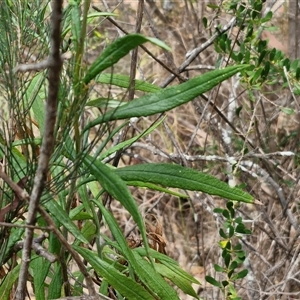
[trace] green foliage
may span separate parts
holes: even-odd
[[[125,182],[139,182],[139,186],[143,186],[143,183],[147,183],[150,182],[156,184],[160,184],[164,186],[196,191],[201,191],[213,195],[217,195],[224,198],[244,202],[253,203],[254,199],[252,196],[238,188],[231,188],[226,183],[222,182],[214,177],[189,168],[183,167],[179,165],[163,164],[140,164],[117,169],[116,172]]]
[[[129,88],[131,83],[127,75],[102,73],[113,67],[131,51],[141,44],[148,42],[168,50],[168,46],[156,39],[136,34],[127,35],[117,39],[108,45],[88,68],[84,61],[88,23],[111,13],[89,14],[89,1],[85,1],[81,10],[80,1],[72,1],[64,10],[64,20],[62,32],[64,50],[70,50],[73,55],[65,64],[61,79],[55,136],[56,143],[41,204],[49,213],[58,229],[92,268],[100,278],[99,291],[108,296],[108,287],[114,289],[116,294],[127,299],[179,299],[174,285],[187,294],[199,298],[190,284],[199,282],[182,270],[171,258],[150,248],[143,218],[127,185],[133,185],[168,192],[168,188],[176,188],[180,191],[169,193],[180,196],[181,190],[199,191],[231,200],[253,203],[255,198],[238,188],[232,188],[217,178],[188,168],[170,164],[150,164],[121,167],[108,165],[104,160],[114,153],[122,150],[153,131],[162,121],[157,121],[147,130],[107,150],[110,146],[110,140],[118,135],[132,117],[149,116],[165,112],[188,102],[210,90],[232,76],[241,72],[246,83],[252,86],[267,80],[277,66],[266,62],[266,57],[270,57],[271,51],[267,52],[255,61],[254,67],[249,69],[249,64],[253,65],[254,57],[248,54],[246,46],[240,45],[241,51],[232,54],[238,64],[209,72],[191,79],[184,83],[163,89],[144,81],[136,81],[136,89],[147,93],[125,105],[116,99],[95,99],[93,93],[94,84],[106,84]],[[0,50],[1,66],[9,69],[4,76],[6,87],[2,87],[7,98],[7,121],[11,115],[17,122],[18,139],[12,133],[7,139],[1,131],[0,148],[0,159],[8,159],[9,175],[16,182],[26,176],[29,193],[38,161],[41,140],[45,131],[44,99],[49,91],[46,84],[47,72],[38,70],[36,74],[20,75],[13,72],[21,53],[17,51],[36,38],[40,48],[29,49],[34,53],[40,53],[40,60],[47,56],[50,32],[46,22],[49,12],[46,5],[41,8],[35,3],[20,2],[17,14],[9,1],[5,1],[4,8],[1,13],[1,29],[12,27],[8,32],[7,39],[0,34],[1,44],[7,49],[20,30],[22,34],[20,44],[14,46],[10,58],[7,50]],[[37,299],[57,298],[66,294],[83,292],[83,276],[77,270],[72,273],[76,283],[71,289],[68,275],[69,267],[72,257],[64,248],[52,232],[46,245],[47,250],[60,258],[52,265],[39,255],[32,257],[30,268]],[[227,209],[220,211],[226,220],[225,227],[220,233],[223,239],[220,243],[225,267],[216,266],[216,270],[227,275],[226,281],[219,282],[208,276],[207,281],[220,288],[232,298],[235,294],[233,283],[246,275],[244,270],[235,272],[245,258],[245,253],[231,241],[240,234],[249,233],[240,219],[234,217],[235,211],[232,202],[228,202]],[[109,194],[125,208],[137,225],[143,240],[143,247],[130,249],[117,222],[105,207],[105,193]],[[20,261],[1,282],[0,293],[2,299],[8,299],[14,283],[17,279],[20,265]],[[14,230],[8,236],[8,231],[0,233],[4,237],[9,236],[4,251],[6,257],[14,244],[22,238],[23,231]],[[232,45],[227,36],[222,35],[216,45],[216,52],[230,53]],[[81,123],[90,106],[103,108],[97,118]],[[20,217],[26,210],[26,203],[20,203],[23,208],[6,216],[6,222],[12,222],[17,219],[26,222]],[[103,224],[102,216],[116,242],[100,234]],[[280,61],[286,69],[299,77],[298,65]],[[42,25],[34,30],[25,23],[31,21],[33,7],[36,12],[32,21]],[[11,201],[12,194],[6,185],[3,206]],[[37,220],[38,226],[47,226],[40,215]],[[275,51],[273,60],[279,64],[280,55]],[[243,14],[233,6],[229,7],[242,18]],[[263,54],[266,45],[257,45]],[[94,250],[86,249],[88,244],[94,244]],[[123,120],[122,124],[116,125],[115,120]],[[77,196],[81,204],[75,204]],[[100,244],[100,237],[106,241]],[[103,100],[104,106],[98,104]],[[118,107],[107,110],[114,105]]]
[[[246,69],[249,65],[236,65],[238,66],[228,67],[224,69],[212,71],[198,77],[196,77],[186,82],[176,86],[167,88],[158,92],[151,93],[127,103],[116,110],[108,111],[107,113],[88,124],[86,130],[99,124],[114,120],[134,117],[149,116],[167,111],[180,105],[192,100],[196,97],[211,89],[221,82],[227,79],[240,71]]]
[[[214,268],[217,273],[221,273],[221,281],[211,276],[206,276],[205,278],[207,282],[221,290],[225,299],[237,300],[242,298],[239,297],[235,287],[235,282],[247,276],[249,270],[245,269],[240,270],[246,258],[246,254],[240,241],[242,236],[246,234],[251,234],[251,230],[246,228],[241,217],[236,217],[236,205],[231,201],[226,204],[227,209],[217,208],[213,211],[222,216],[224,220],[223,228],[220,228],[219,233],[220,237],[219,246],[221,250],[221,254],[223,261],[223,267],[215,263]]]
[[[87,84],[99,74],[106,69],[112,66],[118,62],[118,61],[129,53],[129,51],[146,42],[150,42],[166,49],[167,50],[171,50],[165,44],[158,40],[154,38],[148,38],[138,34],[131,34],[118,39],[106,48],[100,56],[95,60],[91,66],[87,71],[85,76],[82,81]]]
[[[235,1],[226,1],[226,5],[223,8],[225,12],[236,17],[237,26],[245,33],[245,38],[241,39],[238,36],[236,40],[231,40],[226,33],[222,34],[215,42],[215,48],[216,52],[226,56],[233,60],[237,64],[249,64],[252,66],[244,74],[242,80],[247,86],[247,91],[256,90],[260,90],[267,86],[271,86],[278,82],[279,77],[283,87],[287,87],[290,84],[295,94],[299,94],[300,88],[298,81],[300,72],[299,59],[292,61],[288,58],[279,50],[274,48],[272,49],[268,48],[268,41],[259,39],[263,30],[271,31],[274,28],[270,28],[267,23],[272,19],[272,12],[270,11],[263,17],[261,17],[263,5],[263,1],[259,0],[251,1],[251,5],[246,6],[243,2]],[[215,10],[220,9],[219,7],[214,7]]]

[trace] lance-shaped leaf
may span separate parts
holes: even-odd
[[[236,66],[232,66],[222,69],[211,71],[176,86],[169,87],[157,92],[148,94],[130,102],[116,109],[109,111],[102,116],[89,123],[85,129],[86,130],[96,125],[113,120],[135,117],[148,116],[158,113],[164,112],[190,101],[196,97],[210,90],[218,84],[244,69],[248,67],[248,65],[240,65]]]
[[[163,186],[177,188],[194,191],[200,191],[208,194],[215,195],[232,200],[250,203],[254,203],[254,198],[249,194],[238,188],[232,188],[224,182],[210,175],[188,168],[177,165],[162,163],[156,164],[140,164],[117,169],[114,171],[125,181],[133,181],[137,180],[141,182],[159,184]]]
[[[167,50],[171,49],[161,41],[155,38],[149,38],[139,34],[131,34],[118,39],[108,46],[102,53],[94,62],[88,70],[83,80],[84,83],[87,84],[92,80],[99,74],[104,70],[112,66],[119,61],[122,57],[126,56],[129,52],[138,46],[146,42],[150,42],[163,48]]]
[[[138,209],[138,207],[134,199],[128,189],[124,181],[106,165],[97,160],[94,160],[92,156],[86,155],[84,158],[83,163],[88,167],[90,172],[100,183],[103,189],[107,191],[111,195],[123,205],[128,211],[139,228],[143,239],[145,248],[149,251],[149,246],[147,242],[146,232],[144,223]]]
[[[126,75],[109,73],[102,73],[97,79],[96,81],[100,83],[110,84],[124,88],[129,88],[130,86],[130,77]],[[153,84],[140,80],[135,80],[135,90],[139,90],[145,92],[156,92],[160,90],[161,90],[161,88]]]
[[[141,285],[136,282],[132,279],[127,277],[123,274],[118,271],[114,266],[109,264],[101,259],[97,254],[87,249],[76,246],[73,246],[76,251],[85,258],[88,263],[102,276],[107,280],[109,284],[125,297],[128,299],[138,300],[143,299],[147,300],[153,299],[153,296]]]
[[[137,278],[154,294],[158,296],[157,299],[166,300],[170,299],[175,300],[179,299],[174,289],[170,287],[168,283],[157,273],[153,265],[147,260],[143,258],[137,253],[131,250],[116,221],[112,214],[108,212],[106,208],[102,205],[98,205],[111,231],[119,246],[119,251],[125,256],[128,263],[133,269],[136,274]]]

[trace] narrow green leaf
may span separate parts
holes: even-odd
[[[138,181],[126,181],[126,184],[129,186],[133,186],[140,187],[157,191],[171,195],[181,198],[188,198],[188,195],[187,195],[170,190],[171,189],[164,188],[158,185],[150,183]]]
[[[86,186],[83,183],[82,185],[82,180],[84,180],[84,178],[81,178],[81,180],[78,185],[78,193],[81,201],[84,207],[84,208],[89,215],[92,215],[92,213],[90,205],[90,201]],[[71,211],[70,214],[70,218],[72,218],[73,211]]]
[[[83,80],[84,83],[87,84],[92,80],[99,74],[104,70],[112,66],[116,63],[123,57],[127,55],[131,50],[142,44],[146,42],[150,42],[159,46],[167,50],[171,49],[162,42],[157,39],[153,38],[148,38],[139,34],[131,34],[126,36],[125,36],[118,39],[108,46],[102,53],[94,62],[88,70],[84,79]]]
[[[99,258],[97,254],[87,249],[76,246],[73,246],[76,251],[96,270],[96,272],[100,274],[108,283],[125,297],[128,299],[137,300],[142,300],[140,299],[148,300],[146,299],[153,300],[153,296],[146,291],[142,286],[130,278],[127,277],[114,268],[114,266],[107,263]]]
[[[48,292],[48,299],[56,299],[61,297],[61,294],[63,286],[63,282],[61,266],[60,264],[55,264],[54,271],[53,276],[52,274],[52,279],[49,285]]]
[[[51,263],[47,261],[43,258],[38,256],[35,256],[32,260],[30,264],[31,267],[33,271],[33,281],[35,289],[34,288],[36,300],[37,299],[43,300],[46,299],[45,294],[45,280],[48,274]]]
[[[179,276],[174,272],[166,266],[162,264],[156,264],[155,267],[156,271],[164,277],[169,279],[186,294],[190,295],[197,299],[199,299],[198,295],[197,294],[191,285],[191,282],[190,282],[184,278]]]
[[[143,282],[154,295],[158,295],[160,299],[171,299],[168,297],[172,296],[172,299],[179,299],[176,293],[163,279],[155,270],[151,264],[143,258],[137,253],[132,251],[129,247],[116,221],[110,213],[106,209],[103,205],[98,205],[112,233],[118,244],[121,249],[122,253],[126,258],[134,270],[139,279]]]
[[[45,113],[45,108],[44,110],[45,102],[45,94],[41,89],[44,83],[46,77],[44,72],[40,72],[32,78],[26,90],[26,94],[25,96],[29,104],[32,103],[32,110],[40,131],[40,136],[42,136],[44,131]]]
[[[150,256],[166,266],[179,276],[185,279],[190,282],[200,285],[200,282],[195,278],[191,275],[179,267],[178,263],[168,256],[164,254],[158,252],[152,249],[150,249]],[[133,252],[137,252],[140,256],[146,256],[147,254],[144,248],[140,247],[133,249]]]
[[[85,129],[86,130],[96,125],[113,120],[135,117],[148,116],[158,113],[164,112],[169,110],[194,99],[196,97],[211,89],[218,84],[248,67],[248,65],[240,65],[236,66],[231,66],[224,69],[215,70],[194,78],[184,83],[164,89],[155,93],[148,94],[133,101],[129,102],[118,109],[109,111],[102,116],[89,123]]]
[[[18,146],[32,144],[37,145],[41,145],[42,143],[42,139],[40,138],[26,138],[24,139],[18,140],[13,142],[12,145],[13,147],[17,147]]]
[[[285,107],[280,107],[280,110],[284,113],[288,115],[291,115],[295,113],[294,109],[293,108]]]
[[[85,155],[83,162],[89,169],[90,173],[99,181],[103,188],[105,190],[121,203],[130,214],[135,222],[136,222],[141,232],[145,246],[149,248],[147,241],[146,233],[144,224],[141,216],[138,210],[138,206],[130,193],[124,181],[114,172],[107,166],[99,161],[93,159],[90,155]]]
[[[88,14],[87,18],[90,19],[92,19],[100,17],[114,16],[118,16],[117,14],[109,12],[95,12]]]
[[[97,230],[96,229],[96,225],[91,221],[86,221],[84,224],[84,225],[81,232],[82,232],[82,235],[90,242],[96,235]]]
[[[117,74],[109,73],[103,73],[95,80],[100,83],[111,84],[120,87],[125,88],[129,88],[130,84],[130,77],[126,75]],[[156,92],[161,90],[161,88],[153,84],[140,80],[135,80],[135,90],[137,90],[145,92]]]
[[[195,170],[178,165],[174,165],[163,163],[156,164],[140,164],[117,169],[115,171],[124,181],[133,181],[137,180],[141,182],[148,182],[156,184],[161,184],[162,186],[178,188],[195,191],[200,191],[232,200],[245,202],[249,203],[253,203],[254,199],[251,195],[238,188],[232,188],[227,184],[210,175],[199,172]]]
[[[108,294],[109,282],[105,279],[103,279],[100,287],[99,292],[100,293],[104,295],[107,295]]]
[[[176,300],[176,299],[180,300],[175,290],[169,286],[165,280],[154,270],[148,261],[141,257],[138,253],[134,252],[133,253],[138,264],[144,271],[144,276],[143,280],[140,278],[143,282],[145,284],[157,294],[159,299],[164,300],[164,299],[168,300],[173,299],[171,300]]]
[[[18,241],[20,241],[23,234],[25,230],[24,228],[19,228],[15,227],[17,228],[11,228],[10,233],[9,231],[9,236],[7,244],[4,248],[5,249],[0,249],[3,251],[0,251],[0,260],[1,264],[9,258],[11,254],[11,251],[15,251],[13,249]],[[1,296],[0,299],[2,299]]]
[[[89,213],[80,211],[81,212],[79,212],[76,214],[72,214],[72,217],[70,213],[70,216],[71,220],[76,221],[81,221],[86,220],[93,219],[93,218]],[[83,208],[82,206],[81,208]]]
[[[116,152],[124,148],[128,147],[141,138],[148,135],[149,134],[159,126],[165,119],[165,118],[166,117],[162,118],[157,122],[155,123],[146,130],[140,134],[132,138],[120,143],[115,146],[110,148],[109,150],[104,152],[100,155],[98,159],[101,160],[102,160],[115,152]]]
[[[73,2],[71,13],[71,23],[72,21],[70,28],[72,32],[72,40],[75,45],[75,49],[78,50],[78,45],[80,41],[80,31],[82,23],[81,21],[80,15],[81,15],[79,3],[77,3]]]
[[[214,9],[212,10],[219,9],[221,8],[217,5],[213,4],[207,4],[207,7]]]
[[[90,243],[84,238],[80,231],[75,225],[67,214],[62,208],[55,200],[51,200],[44,203],[45,207],[49,210],[52,216],[59,221],[62,225],[66,227],[70,233],[72,233],[75,238],[86,244]]]
[[[87,16],[88,22],[89,23],[90,23],[96,18],[101,17],[112,16],[116,16],[118,15],[113,13],[107,12],[93,12]],[[70,24],[66,22],[65,23],[64,25],[68,25],[66,27],[62,29],[62,35],[63,37],[71,30],[72,26],[67,24]],[[76,4],[77,3],[73,3],[72,6],[75,6]],[[80,20],[82,20],[82,17],[80,17]]]
[[[205,280],[212,285],[218,287],[218,288],[222,288],[222,285],[216,280],[212,277],[210,276],[205,276]]]
[[[105,98],[96,98],[98,99],[94,99],[86,103],[86,106],[96,107],[101,108],[106,108],[104,109],[111,108],[117,108],[121,106],[126,104],[126,102],[118,100],[114,100]]]
[[[19,276],[20,268],[21,264],[19,264],[14,268],[13,268],[1,282],[0,289],[0,299],[3,300],[7,300],[11,299],[10,296],[10,294],[12,287]]]
[[[72,273],[75,282],[73,288],[72,295],[75,296],[82,296],[84,293],[83,289],[84,285],[84,275],[79,271],[75,272]]]

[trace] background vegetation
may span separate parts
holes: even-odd
[[[300,67],[297,58],[297,4],[273,1],[114,1],[7,1],[1,6],[0,37],[0,51],[1,125],[0,129],[1,185],[0,205],[1,242],[0,299],[77,299],[176,299],[297,299],[299,295],[299,247],[298,158]]]

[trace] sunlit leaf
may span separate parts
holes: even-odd
[[[227,184],[212,176],[195,170],[177,165],[162,163],[156,164],[140,164],[117,169],[115,171],[123,180],[128,181],[135,181],[135,180],[159,184],[163,186],[195,191],[200,191],[232,200],[251,203],[255,200],[251,195],[238,188],[232,188]]]
[[[96,80],[97,82],[102,83],[110,84],[124,88],[129,88],[130,84],[130,77],[126,75],[107,73],[102,73]],[[138,90],[146,92],[157,92],[157,91],[161,90],[161,88],[147,82],[140,80],[135,80],[135,90]]]
[[[148,116],[158,113],[164,112],[188,102],[192,100],[196,97],[213,88],[213,87],[237,73],[248,67],[248,65],[239,65],[237,66],[231,66],[224,69],[220,69],[205,73],[205,74],[191,79],[184,83],[164,89],[155,93],[151,93],[129,102],[126,104],[116,109],[109,111],[102,116],[89,123],[85,129],[86,130],[96,125],[113,120],[135,117]]]
[[[107,282],[121,294],[128,299],[137,300],[143,299],[148,300],[146,299],[152,300],[153,296],[146,291],[142,286],[130,278],[119,272],[114,266],[107,263],[100,258],[96,253],[85,248],[77,247],[79,246],[74,246],[74,248],[79,254],[83,256],[86,261],[92,266],[99,275],[104,277]]]
[[[120,38],[115,41],[108,46],[94,62],[88,70],[83,80],[84,83],[87,84],[103,71],[117,63],[121,58],[125,56],[133,49],[142,44],[146,42],[150,42],[154,44],[167,50],[172,50],[162,42],[155,38],[149,38],[139,34],[131,34]]]

